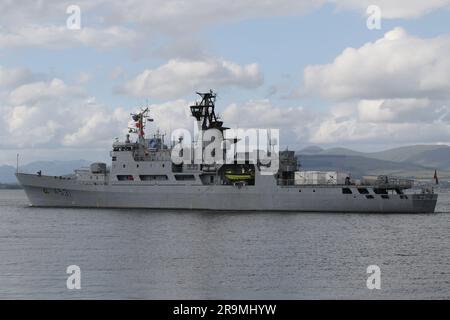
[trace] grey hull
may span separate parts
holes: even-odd
[[[353,194],[343,194],[341,186],[271,186],[270,183],[262,184],[262,187],[250,186],[234,186],[216,185],[212,186],[198,185],[143,184],[137,185],[115,184],[81,184],[77,181],[45,176],[18,173],[17,178],[24,189],[32,206],[58,207],[87,207],[110,208],[147,208],[170,209],[222,210],[237,211],[285,211],[308,212],[344,212],[367,213],[430,213],[434,212],[437,200],[437,194],[413,194],[401,197],[397,194],[389,195],[388,199],[383,198],[379,195],[373,195],[373,199],[369,199],[363,194],[359,194],[355,187],[351,187]]]

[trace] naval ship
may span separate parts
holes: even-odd
[[[140,208],[161,209],[248,211],[264,212],[269,211],[360,213],[431,213],[435,210],[437,196],[430,187],[417,193],[408,192],[413,186],[413,181],[389,176],[366,177],[358,181],[352,179],[349,173],[302,171],[294,151],[277,151],[277,170],[267,173],[267,163],[251,160],[238,161],[235,153],[230,163],[173,162],[174,141],[166,145],[164,136],[157,131],[153,136],[146,138],[144,129],[150,120],[148,108],[141,108],[139,112],[131,114],[133,124],[123,141],[115,140],[112,146],[110,167],[103,163],[92,163],[89,168],[81,168],[67,176],[50,176],[39,172],[35,174],[17,172],[16,177],[25,190],[31,206],[48,207]],[[199,128],[197,137],[208,130],[213,129],[222,133],[228,130],[215,112],[216,93],[211,92],[199,93],[201,99],[189,108]],[[229,144],[237,143],[237,139],[228,139]],[[130,138],[130,134],[138,136],[133,142]]]

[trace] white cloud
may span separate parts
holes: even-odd
[[[399,122],[395,123],[391,122],[380,123],[366,122],[361,122],[355,118],[343,119],[339,120],[331,117],[330,119],[324,120],[314,133],[309,140],[310,143],[317,144],[351,145],[357,143],[369,143],[372,145],[380,144],[381,145],[433,143],[440,141],[447,141],[450,134],[450,126],[449,122],[443,122],[435,121],[418,125],[410,122]]]
[[[436,110],[440,108],[438,104],[434,104],[428,99],[393,99],[389,100],[361,100],[358,104],[358,117],[361,122],[370,122],[374,123],[385,122],[403,123],[408,122],[413,123],[428,122],[436,119]]]
[[[2,12],[2,22],[0,26],[0,47],[39,47],[62,48],[78,45],[84,45],[99,48],[138,46],[160,35],[167,35],[174,36],[179,39],[213,24],[233,22],[250,18],[270,16],[295,15],[302,14],[320,6],[326,0],[249,0],[245,1],[235,0],[228,1],[192,0],[187,1],[171,0],[81,0],[74,2],[66,0],[42,0],[31,3],[7,0],[0,3],[0,12]],[[79,31],[66,29],[66,20],[69,16],[66,12],[67,7],[74,4],[80,6],[82,27]]]
[[[361,143],[382,144],[429,143],[446,140],[450,132],[450,58],[450,37],[442,36],[431,38],[421,38],[409,35],[403,28],[395,28],[385,34],[383,38],[373,42],[367,43],[359,48],[348,48],[336,57],[331,64],[307,66],[304,71],[303,87],[297,92],[301,95],[314,96],[337,102],[317,124],[308,139],[309,143],[326,144],[347,144]]]
[[[209,0],[80,0],[75,2],[81,9],[82,27],[80,31],[67,30],[65,23],[69,16],[66,12],[67,6],[75,4],[70,0],[41,0],[30,3],[18,1],[5,0],[0,3],[0,12],[2,12],[2,21],[0,25],[0,47],[27,47],[31,46],[57,48],[84,45],[99,48],[124,47],[141,45],[151,38],[156,38],[160,35],[168,35],[180,40],[212,25],[221,24],[262,17],[291,16],[299,16],[317,9],[330,2],[340,9],[357,10],[364,14],[368,6],[374,4],[382,8],[382,18],[412,18],[419,17],[438,9],[448,7],[450,0],[398,0],[394,1],[384,0],[373,1],[367,0],[248,0],[213,1]]]
[[[313,120],[313,114],[304,108],[302,107],[287,107],[283,108],[273,106],[270,100],[266,99],[263,100],[249,101],[243,104],[232,104],[226,107],[222,113],[224,119],[228,125],[247,128],[256,127],[262,128],[267,127],[277,128],[288,127],[295,127],[301,123]]]
[[[348,144],[358,143],[383,144],[430,143],[446,140],[450,133],[450,109],[448,105],[449,101],[431,101],[427,99],[389,99],[387,100],[362,100],[358,102],[346,102],[330,108],[329,112],[321,120],[318,126],[313,130],[309,139],[310,143],[325,144]]]
[[[276,128],[280,129],[282,145],[296,146],[310,144],[350,146],[357,144],[377,144],[392,145],[416,143],[433,143],[446,140],[450,133],[450,107],[443,102],[430,101],[426,99],[396,99],[394,100],[365,100],[358,102],[348,102],[337,104],[324,111],[317,111],[304,107],[283,107],[273,105],[270,100],[252,101],[242,104],[232,104],[225,108],[222,113],[226,126],[244,128]]]
[[[288,107],[276,106],[269,100],[257,100],[228,105],[221,112],[226,125],[232,127],[268,127],[282,129],[283,144],[340,144],[390,142],[400,143],[441,141],[449,135],[450,109],[450,38],[446,36],[425,39],[409,35],[402,28],[395,28],[380,39],[360,47],[345,49],[331,64],[306,67],[303,92],[339,102],[328,110],[315,111],[306,107]],[[73,2],[42,0],[30,3],[10,0],[0,1],[0,48],[63,48],[85,46],[104,49],[145,45],[162,35],[164,47],[156,52],[170,60],[159,67],[145,70],[128,81],[121,88],[123,92],[133,96],[175,99],[194,90],[231,87],[255,88],[263,84],[263,75],[257,63],[242,65],[219,58],[211,58],[202,43],[201,31],[214,25],[262,17],[285,16],[298,16],[320,7],[328,1],[300,0],[273,0],[223,1],[197,0],[190,1],[172,0],[76,0],[82,11],[82,30],[66,30],[66,7]],[[113,138],[125,134],[131,109],[105,105],[90,96],[83,87],[90,80],[90,73],[81,73],[70,83],[57,78],[36,74],[25,68],[6,68],[0,66],[0,148],[84,149],[109,148]],[[374,1],[335,0],[335,7],[342,9],[358,10],[363,16],[369,4],[380,5],[383,18],[410,18],[422,16],[434,10],[448,6],[449,0],[411,1]],[[167,133],[176,128],[192,129],[192,118],[189,113],[189,102],[182,99],[149,106],[156,123],[150,123],[152,129],[158,128]],[[123,82],[127,79],[123,67],[110,68],[109,79]],[[269,88],[269,94],[285,90],[282,84]]]
[[[51,26],[29,25],[27,26],[19,27],[12,32],[7,32],[0,30],[0,47],[32,47],[63,48],[72,47],[81,45],[95,47],[101,49],[105,49],[120,46],[129,46],[134,45],[137,41],[141,39],[139,34],[133,30],[122,27],[92,28],[84,27],[80,30],[70,30],[63,26]]]
[[[147,136],[155,133],[156,130],[160,130],[160,133],[167,134],[165,142],[169,145],[171,135],[175,130],[180,129],[188,130],[193,135],[195,123],[195,119],[191,116],[189,106],[194,103],[180,99],[179,100],[171,101],[159,104],[153,104],[149,106],[150,110],[150,116],[155,122],[150,122],[146,129]],[[175,140],[177,137],[174,137]]]
[[[61,1],[53,0],[27,1],[4,0],[0,2],[0,12],[2,12],[2,20],[1,27],[9,27],[22,25],[32,23],[44,23],[59,13],[63,13],[65,16],[65,11],[68,5]]]
[[[79,85],[71,85],[57,78],[46,81],[37,81],[24,84],[7,91],[0,91],[0,149],[27,149],[31,148],[64,149],[77,148],[84,150],[92,150],[100,148],[109,149],[115,137],[124,138],[129,124],[130,112],[136,111],[135,108],[109,107],[98,102],[87,94],[85,89]],[[189,113],[189,102],[182,100],[177,100],[160,104],[150,104],[151,116],[156,121],[149,124],[149,132],[153,132],[158,128],[167,133],[176,128],[185,128],[189,130],[193,129],[193,120]]]
[[[384,34],[384,37],[374,42],[368,43],[359,48],[346,48],[331,64],[309,66],[304,69],[304,88],[300,91],[303,93],[317,95],[333,100],[356,99],[420,98],[434,98],[450,96],[450,36],[442,36],[428,39],[420,38],[409,35],[401,28],[396,28]]]
[[[221,23],[230,23],[243,20],[261,17],[288,16],[299,16],[319,8],[328,3],[332,3],[339,9],[356,10],[365,15],[367,7],[371,5],[378,5],[382,11],[382,18],[386,19],[401,18],[416,18],[427,14],[436,10],[450,6],[450,0],[375,0],[264,0],[231,0],[227,1],[195,0],[184,1],[176,0],[130,0],[126,1],[118,0],[107,0],[111,14],[106,20],[111,22],[116,21],[137,24],[149,29],[156,28],[168,32],[185,34],[205,27],[209,25]]]
[[[30,104],[32,105],[45,102],[48,100],[54,100],[68,96],[79,96],[83,94],[83,90],[81,88],[68,86],[61,80],[56,78],[50,81],[44,81],[29,83],[18,87],[10,92],[8,100],[12,105]]]
[[[0,65],[0,90],[12,88],[18,85],[23,84],[37,78],[37,75],[34,74],[29,70],[25,68],[5,68]]]
[[[223,109],[221,114],[226,126],[232,128],[257,128],[278,129],[280,133],[280,146],[297,146],[308,142],[316,129],[324,118],[324,114],[300,106],[296,107],[287,107],[277,106],[267,99],[261,100],[250,101],[240,104],[232,104]]]
[[[109,112],[109,108],[98,103],[87,95],[84,89],[78,86],[70,85],[57,78],[51,80],[32,82],[21,85],[6,93],[2,92],[2,100],[0,104],[0,148],[21,148],[38,146],[43,147],[57,148],[63,146],[78,146],[82,145],[94,147],[104,145],[105,141],[110,142],[117,129],[116,125],[121,120],[117,117],[119,110]]]
[[[73,115],[73,124],[71,128],[65,131],[59,142],[63,147],[81,147],[85,148],[103,146],[105,147],[111,144],[114,137],[121,136],[125,133],[127,121],[129,117],[129,111],[122,108],[111,109],[97,103],[94,99],[91,98],[84,101],[84,104],[79,107],[76,115]]]
[[[118,0],[113,1],[108,1],[111,11],[111,20],[136,24],[150,28],[158,28],[170,33],[172,32],[185,34],[199,29],[212,24],[232,22],[251,18],[277,16],[289,16],[300,15],[319,7],[327,1],[323,0],[248,0],[244,1],[240,0],[219,1],[203,0],[191,0],[187,1],[173,0],[153,0],[149,1],[133,0],[124,1]]]
[[[441,101],[425,99],[364,100],[357,102],[343,102],[334,106],[328,110],[318,111],[303,107],[284,107],[275,105],[268,99],[236,104],[231,104],[225,107],[217,106],[226,126],[233,128],[279,128],[281,133],[281,145],[293,147],[306,144],[341,145],[388,142],[393,144],[410,143],[431,143],[444,140],[450,133],[450,107],[446,100]],[[58,78],[47,81],[32,82],[15,88],[0,105],[0,148],[30,149],[28,148],[67,149],[79,148],[83,153],[87,150],[109,149],[114,137],[122,137],[126,134],[132,108],[109,107],[97,102],[95,98],[88,96],[83,88],[76,85],[69,85]],[[193,131],[193,121],[188,108],[191,102],[184,100],[176,100],[164,103],[150,105],[150,115],[156,121],[149,123],[148,133],[154,132],[158,128],[164,133],[170,134],[173,129],[183,128]]]
[[[263,77],[257,64],[250,64],[242,66],[225,60],[215,59],[207,59],[201,61],[175,60],[171,60],[167,63],[155,69],[147,69],[133,79],[128,81],[119,91],[133,96],[152,97],[176,97],[192,91],[205,89],[204,86],[217,88],[229,86],[237,86],[247,88],[255,88],[262,84]]]
[[[375,5],[381,8],[382,18],[388,19],[399,18],[416,18],[427,14],[438,9],[448,7],[450,6],[450,0],[371,0],[330,0],[336,4],[337,8],[358,10],[364,14],[369,5]]]

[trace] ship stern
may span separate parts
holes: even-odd
[[[423,213],[434,213],[435,211],[436,203],[437,205],[438,194],[432,193],[425,193],[423,194],[416,194],[412,195],[412,200],[413,208],[414,212]]]

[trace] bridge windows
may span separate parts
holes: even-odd
[[[389,195],[385,194],[382,194],[381,197],[383,199],[389,199]]]
[[[374,199],[374,196],[372,195],[366,195],[366,198],[369,199]]]

